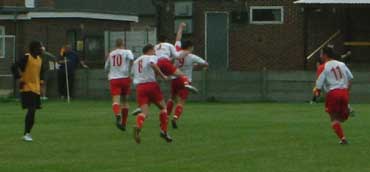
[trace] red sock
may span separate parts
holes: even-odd
[[[332,127],[334,131],[338,137],[340,139],[344,139],[344,134],[340,123],[338,122],[334,122],[333,124],[332,122]]]
[[[139,114],[136,119],[136,124],[139,129],[141,129],[143,126],[143,124],[145,120],[145,118],[143,114]]]
[[[168,115],[171,115],[173,109],[173,105],[174,105],[173,101],[170,99],[169,101],[168,99],[167,106],[167,111]]]
[[[183,110],[183,106],[181,105],[177,105],[175,111],[174,119],[175,118],[177,120],[181,117]]]
[[[182,76],[180,77],[181,79],[184,84],[185,85],[189,85],[189,80],[186,76]]]
[[[121,111],[122,118],[121,119],[121,123],[122,125],[126,125],[127,124],[128,112],[128,108],[122,108]]]
[[[166,111],[161,111],[160,114],[160,127],[163,132],[167,132],[168,124],[168,115]]]
[[[112,105],[112,108],[115,116],[117,117],[119,115],[120,111],[120,105],[115,103],[115,104]]]

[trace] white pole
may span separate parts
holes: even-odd
[[[65,69],[66,79],[66,83],[67,95],[67,99],[68,105],[70,102],[70,97],[69,84],[68,69],[67,63],[67,59],[68,58],[64,57]]]
[[[334,33],[330,38],[323,43],[309,55],[305,58],[308,60],[311,58],[319,51],[325,46],[332,40],[337,37],[340,33],[341,32],[339,29],[338,31]]]

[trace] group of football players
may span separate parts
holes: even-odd
[[[169,43],[165,36],[160,36],[158,45],[153,45],[149,44],[144,47],[140,57],[135,58],[130,50],[126,49],[122,39],[116,39],[116,49],[110,52],[105,64],[105,68],[108,73],[113,104],[112,106],[113,112],[116,118],[116,126],[123,131],[126,130],[129,108],[127,99],[130,93],[131,79],[133,77],[133,83],[136,88],[136,100],[139,108],[132,112],[136,117],[136,124],[134,128],[134,138],[137,144],[141,142],[140,134],[142,130],[145,119],[148,118],[150,103],[158,107],[160,111],[159,115],[160,123],[160,137],[166,141],[171,143],[172,139],[168,132],[168,128],[169,118],[175,105],[174,117],[171,121],[173,128],[178,128],[177,122],[182,114],[184,104],[190,92],[198,93],[198,89],[191,85],[192,79],[192,74],[194,66],[199,69],[208,67],[208,63],[203,59],[192,53],[194,47],[192,41],[181,41],[183,32],[186,26],[186,23],[181,23],[179,27],[178,33],[176,38],[175,45]],[[164,80],[171,80],[171,95],[167,102],[164,98],[163,94],[157,80],[158,77]]]
[[[116,48],[109,55],[106,60],[105,67],[108,73],[113,104],[112,105],[113,112],[116,118],[116,126],[121,130],[126,130],[127,122],[129,111],[128,97],[131,89],[131,77],[136,88],[136,100],[139,107],[131,113],[136,116],[136,123],[133,130],[133,135],[136,143],[140,143],[141,139],[140,135],[145,121],[149,114],[149,107],[151,103],[159,108],[160,130],[160,137],[168,142],[172,142],[172,139],[168,132],[169,116],[174,113],[171,123],[174,129],[178,128],[178,122],[183,112],[183,107],[190,92],[197,93],[198,89],[191,85],[192,79],[192,73],[194,69],[204,69],[208,67],[208,63],[203,59],[193,53],[194,44],[190,41],[181,41],[183,32],[186,25],[181,22],[174,46],[168,42],[165,36],[159,36],[159,43],[156,45],[147,44],[143,49],[140,57],[135,58],[131,51],[126,48],[122,39],[116,39]],[[345,122],[348,118],[350,113],[349,102],[349,94],[353,77],[352,73],[345,64],[335,59],[336,55],[332,47],[324,47],[321,52],[322,65],[318,68],[316,84],[314,91],[315,96],[319,96],[323,89],[326,93],[325,108],[331,119],[331,125],[341,144],[349,144],[344,134],[341,123]],[[43,83],[42,66],[42,60],[40,57],[44,50],[43,45],[38,41],[32,41],[29,47],[29,52],[17,61],[12,67],[13,74],[20,82],[20,87],[22,107],[27,110],[25,121],[24,141],[33,141],[30,133],[34,124],[36,110],[41,108],[40,97],[40,87]],[[171,80],[171,95],[166,101],[157,80],[158,77],[164,80]]]

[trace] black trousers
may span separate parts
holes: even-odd
[[[66,72],[63,70],[59,70],[58,73],[58,88],[60,96],[62,96],[66,97],[67,95],[66,77]],[[75,73],[73,72],[68,72],[68,82],[70,97],[73,97],[74,95],[74,85]]]
[[[31,92],[22,92],[21,95],[22,107],[25,109],[27,109],[27,112],[25,117],[25,121],[24,134],[30,133],[34,125],[35,121],[35,116],[36,110],[41,108],[40,94],[39,96],[38,94]]]

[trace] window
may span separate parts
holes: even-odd
[[[283,7],[279,6],[256,6],[250,8],[250,23],[253,24],[282,24],[284,21],[284,14]]]
[[[189,34],[193,32],[192,19],[176,19],[175,22],[175,33],[177,32],[179,25],[179,24],[183,22],[186,23],[186,27],[184,31],[185,34]]]
[[[5,40],[6,42],[5,33],[5,28],[4,26],[0,26],[0,58],[5,58]]]
[[[184,31],[185,34],[191,34],[193,31],[193,9],[193,1],[189,1],[181,1],[175,2],[175,11],[174,9],[175,17],[175,23],[174,21],[175,29],[175,33],[177,32],[178,26],[181,22],[185,22],[187,25]]]
[[[25,0],[25,7],[28,8],[35,8],[35,0]]]
[[[175,5],[175,16],[192,16],[193,12],[193,5],[192,1],[186,1],[182,2],[176,2]]]

